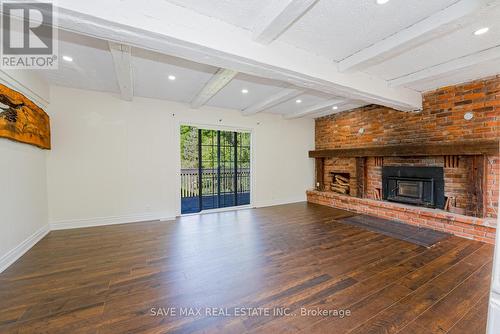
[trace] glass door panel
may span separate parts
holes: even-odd
[[[236,202],[235,199],[235,181],[234,144],[234,132],[220,131],[220,178],[221,182],[220,203],[220,207],[225,207],[234,206]]]
[[[196,127],[188,126],[181,126],[180,132],[181,144],[180,142],[181,156],[181,213],[195,213],[201,211],[201,203],[199,193],[200,186],[199,161],[199,132]]]
[[[237,150],[237,205],[246,205],[250,204],[250,184],[251,180],[250,175],[250,133],[245,133],[241,132],[236,134],[237,138],[236,152]]]
[[[201,161],[200,168],[202,188],[201,191],[201,210],[213,209],[218,207],[217,189],[218,173],[217,169],[218,167],[217,159],[218,149],[218,131],[201,129],[199,131],[201,135]]]
[[[250,204],[250,133],[216,130],[202,129],[186,126],[181,126],[181,184],[181,213],[192,213],[204,210]],[[194,191],[186,191],[186,189],[194,189]],[[193,196],[196,192],[197,198]]]

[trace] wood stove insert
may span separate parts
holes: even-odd
[[[390,201],[440,209],[444,208],[445,201],[444,190],[444,170],[440,167],[418,167],[396,166],[384,166],[382,172],[383,199]]]

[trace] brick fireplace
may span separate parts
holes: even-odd
[[[498,202],[500,167],[498,148],[500,119],[500,76],[444,88],[424,94],[423,112],[407,113],[376,105],[372,105],[325,117],[316,120],[316,150],[309,153],[316,159],[317,174],[316,178],[320,185],[319,189],[308,191],[308,201],[436,229],[449,232],[464,237],[494,243]],[[400,197],[388,197],[387,190],[389,183],[383,184],[383,172],[404,170],[410,171],[421,166],[422,170],[440,172],[442,179],[423,174],[418,182],[405,182],[414,175],[399,171],[400,186],[404,187]],[[431,179],[444,187],[443,199],[430,198]],[[339,174],[348,176],[349,193],[343,193],[332,176]],[[419,199],[411,203],[410,197],[406,204],[404,196],[424,195],[436,203],[420,203]],[[398,187],[397,176],[391,182],[392,188]],[[472,119],[466,120],[465,113],[472,113]],[[442,196],[437,193],[431,193],[435,196]]]

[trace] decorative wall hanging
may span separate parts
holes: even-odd
[[[50,134],[50,121],[49,117],[43,110],[22,94],[15,91],[9,88],[4,85],[0,84],[0,137],[7,138],[16,141],[33,145],[45,149],[51,149]]]

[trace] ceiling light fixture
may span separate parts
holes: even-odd
[[[71,62],[73,61],[73,58],[69,56],[64,56],[62,57],[64,61]]]
[[[172,75],[170,75],[169,74],[168,79],[172,81],[176,80],[176,76]]]
[[[382,5],[387,3],[391,0],[376,0],[376,3],[380,5]]]
[[[241,93],[246,94],[249,92],[248,89],[243,89],[242,88]]]
[[[474,35],[478,36],[486,33],[490,30],[489,29],[488,27],[485,27],[481,28],[475,31],[474,34]]]
[[[298,104],[302,103],[302,100],[298,99],[294,102],[296,102]]]
[[[333,105],[332,110],[337,110],[338,108],[338,106],[334,106]]]

